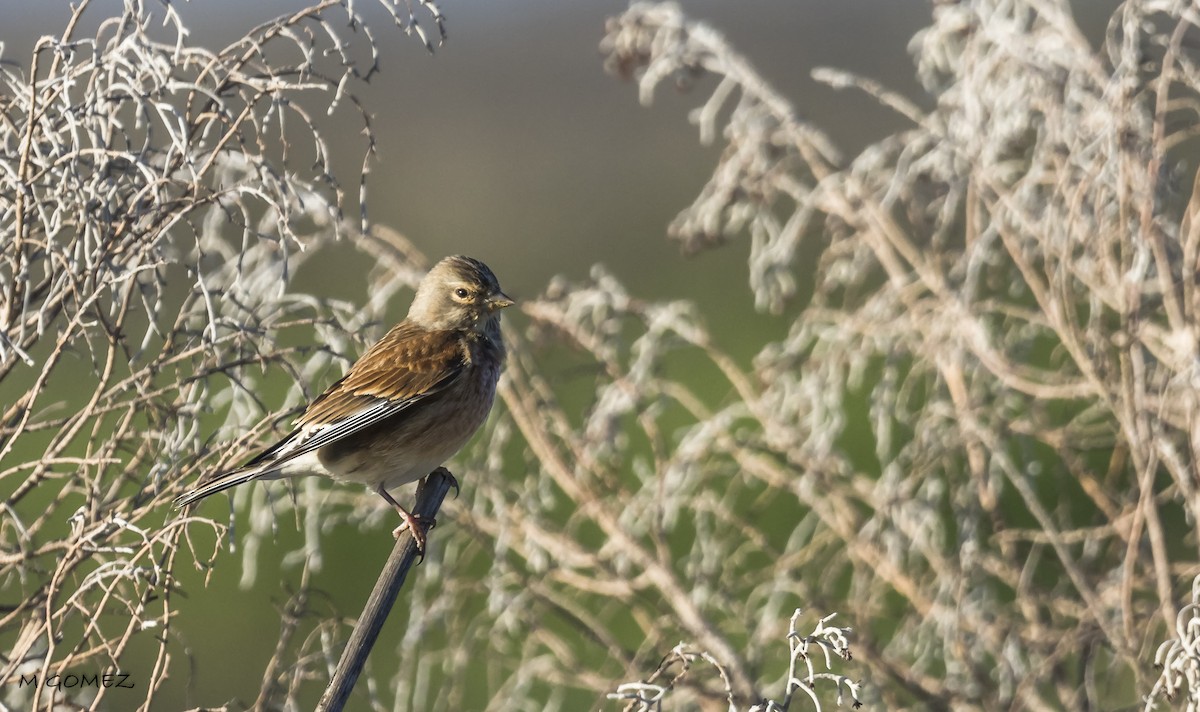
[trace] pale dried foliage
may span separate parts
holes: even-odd
[[[428,560],[408,582],[398,669],[370,670],[359,686],[374,709],[793,709],[868,701],[886,709],[1103,708],[1197,698],[1196,607],[1181,607],[1196,569],[1196,350],[1200,232],[1179,166],[1197,122],[1196,18],[1183,2],[1126,2],[1098,51],[1084,41],[1062,1],[939,2],[931,26],[911,43],[921,80],[935,100],[928,111],[863,79],[820,69],[818,80],[867,91],[911,123],[847,161],[713,29],[685,17],[676,5],[638,3],[610,22],[603,47],[610,70],[637,80],[644,103],[664,81],[707,94],[692,116],[702,139],[726,146],[709,184],[669,229],[691,251],[749,236],[748,282],[761,309],[780,311],[807,269],[817,278],[813,302],[748,365],[726,356],[692,304],[640,300],[599,267],[584,284],[556,281],[505,324],[511,355],[493,420],[455,467],[464,491],[444,508]],[[354,104],[344,85],[357,66],[322,3],[217,54],[148,38],[143,21],[113,21],[93,40],[45,40],[28,76],[8,70],[3,135],[4,262],[0,264],[4,399],[0,587],[6,601],[0,640],[17,642],[6,669],[64,669],[90,656],[117,663],[134,640],[159,647],[153,685],[178,662],[167,655],[171,571],[211,555],[213,521],[148,518],[203,471],[229,464],[263,440],[362,346],[351,340],[418,276],[423,259],[397,235],[347,228],[315,124],[293,96],[309,91]],[[308,573],[322,562],[322,537],[339,525],[385,533],[392,523],[377,497],[315,481],[239,488],[234,506],[249,506],[252,531],[238,533],[248,582],[274,520],[295,507],[305,534],[302,581],[284,611],[280,645],[264,669],[260,707],[304,708],[336,659],[347,628],[314,603]],[[341,228],[376,259],[366,306],[322,302],[285,288],[295,264]],[[255,398],[264,381],[297,384],[282,403]],[[99,384],[77,408],[60,382]],[[800,608],[832,613],[845,628],[791,613]],[[208,546],[181,547],[188,532]]]
[[[282,289],[306,251],[339,233],[343,195],[329,168],[330,157],[311,110],[338,112],[370,129],[348,88],[375,70],[375,46],[347,2],[322,2],[259,26],[219,52],[192,46],[174,6],[129,0],[110,18],[78,2],[62,35],[38,39],[31,59],[0,65],[0,493],[4,497],[0,517],[0,698],[20,709],[49,708],[66,695],[102,709],[111,688],[59,690],[14,684],[23,675],[119,670],[134,650],[156,662],[133,676],[147,706],[174,665],[168,650],[176,562],[211,558],[218,523],[164,515],[182,485],[234,458],[269,431],[280,413],[309,395],[295,388],[288,403],[265,405],[256,394],[267,375],[307,385],[337,357],[358,351],[351,341],[375,311],[325,303]],[[287,347],[278,337],[295,328],[315,347]],[[352,44],[339,38],[359,32]]]
[[[1200,711],[1200,576],[1193,580],[1191,602],[1178,612],[1173,637],[1160,645],[1154,659],[1155,666],[1162,671],[1148,698],[1152,702],[1162,699],[1185,701],[1188,712]]]
[[[704,74],[718,79],[709,99],[691,115],[703,139],[725,141],[721,162],[701,196],[671,227],[688,247],[750,233],[750,280],[761,305],[776,306],[804,236],[822,236],[814,297],[783,342],[765,345],[748,374],[725,369],[737,402],[698,416],[657,471],[668,477],[686,455],[685,488],[712,475],[711,492],[745,487],[795,509],[795,538],[778,553],[743,534],[756,528],[729,510],[722,537],[700,538],[692,555],[709,564],[734,619],[746,620],[768,593],[790,590],[813,605],[834,606],[856,625],[855,653],[887,708],[1104,708],[1189,694],[1196,661],[1190,611],[1179,614],[1180,640],[1163,648],[1164,682],[1154,685],[1153,651],[1172,631],[1196,567],[1198,408],[1197,398],[1200,229],[1181,160],[1193,150],[1200,84],[1195,49],[1200,18],[1186,2],[1127,2],[1118,9],[1098,52],[1086,42],[1063,1],[937,3],[932,24],[911,43],[921,81],[935,99],[931,112],[856,76],[820,69],[813,76],[835,87],[862,89],[909,120],[911,128],[876,142],[844,165],[718,34],[667,4],[637,4],[611,24],[606,44],[612,69],[637,78],[643,102],[667,79],[693,84]],[[704,645],[736,675],[756,667],[760,653],[741,659],[706,641]],[[773,563],[753,576],[743,568],[759,552]],[[704,349],[706,341],[685,321],[684,339]],[[677,505],[694,509],[703,494],[692,490]]]
[[[851,629],[827,625],[836,613],[818,620],[812,632],[806,635],[797,631],[797,623],[802,613],[798,608],[791,617],[787,638],[790,649],[790,664],[782,701],[766,700],[749,706],[749,712],[785,712],[799,692],[804,693],[817,711],[824,708],[815,686],[819,681],[832,683],[839,690],[833,700],[839,707],[848,697],[855,707],[859,707],[858,694],[862,684],[837,673],[818,672],[813,659],[823,659],[825,669],[831,669],[833,655],[848,660],[850,655],[847,635]],[[609,699],[631,701],[625,709],[640,712],[657,712],[663,709],[668,694],[685,679],[696,662],[702,661],[712,666],[722,680],[729,708],[736,710],[738,703],[729,675],[720,662],[707,652],[690,650],[684,643],[679,643],[660,663],[657,669],[644,681],[620,684],[615,692],[608,695]]]

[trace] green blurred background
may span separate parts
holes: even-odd
[[[355,91],[373,116],[379,151],[368,180],[369,220],[399,229],[431,259],[453,253],[469,253],[492,265],[509,295],[536,296],[555,274],[581,280],[595,262],[603,263],[639,298],[690,299],[698,304],[719,346],[745,363],[762,344],[785,334],[790,316],[756,314],[745,278],[746,240],[689,258],[665,238],[666,225],[704,186],[721,145],[702,147],[685,114],[705,98],[706,83],[691,94],[660,92],[650,110],[639,106],[636,87],[604,74],[598,45],[606,19],[626,6],[616,1],[518,0],[440,4],[447,18],[449,41],[431,57],[419,43],[395,30],[380,9],[360,0],[356,8],[365,14],[382,49],[382,73]],[[834,91],[809,79],[813,67],[830,66],[865,75],[928,106],[913,77],[906,44],[928,20],[931,2],[896,0],[688,0],[681,3],[690,16],[716,26],[795,107],[798,115],[827,131],[847,156],[904,125],[901,119],[859,93]],[[258,581],[253,590],[239,590],[240,554],[223,551],[205,588],[186,561],[179,566],[188,597],[177,601],[179,632],[186,645],[171,654],[193,656],[194,679],[171,678],[155,709],[253,701],[280,627],[278,608],[300,581],[300,567],[280,564],[283,553],[297,549],[300,538],[291,519],[278,522],[277,551],[261,551]],[[328,542],[325,567],[313,575],[313,587],[328,594],[330,607],[352,616],[360,609],[393,542],[383,529],[374,539],[343,531]],[[298,2],[204,0],[176,5],[197,44],[221,47],[260,22],[295,8]],[[26,65],[37,36],[60,33],[70,13],[66,2],[8,2],[3,2],[3,59]],[[346,247],[306,264],[297,275],[298,289],[357,302],[364,299],[366,259]],[[356,127],[323,126],[338,161],[341,179],[353,195],[365,144]],[[1074,3],[1080,24],[1097,43],[1116,1]],[[373,662],[383,672],[398,641],[385,630]],[[118,4],[95,2],[87,15],[95,24]],[[799,264],[801,297],[808,292],[808,264]],[[208,514],[222,521],[225,500],[205,506]],[[124,670],[138,683],[138,665],[154,664],[150,656]],[[401,318],[407,303],[393,305],[392,318]],[[802,297],[788,307],[792,316],[804,306]],[[116,710],[122,696],[109,697]]]

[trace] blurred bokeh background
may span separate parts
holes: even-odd
[[[598,47],[607,17],[626,7],[620,1],[509,0],[505,2],[443,1],[449,40],[431,56],[419,42],[394,30],[378,7],[360,3],[382,48],[381,71],[356,92],[374,118],[378,154],[367,178],[368,219],[400,230],[432,260],[450,253],[468,253],[491,264],[510,295],[536,296],[555,274],[583,278],[594,263],[604,263],[637,297],[693,300],[700,306],[720,347],[746,361],[760,344],[787,331],[790,318],[756,312],[744,275],[748,245],[743,240],[693,256],[684,256],[665,236],[666,225],[696,195],[711,171],[719,147],[703,146],[685,116],[700,100],[695,96],[659,91],[651,109],[639,105],[636,87],[604,73]],[[904,124],[904,120],[857,92],[837,92],[811,80],[811,69],[829,65],[877,80],[927,106],[914,78],[906,43],[928,20],[931,2],[912,0],[683,0],[687,14],[716,26],[796,108],[797,115],[825,129],[847,155]],[[254,700],[279,627],[278,607],[299,581],[299,566],[281,564],[282,552],[294,550],[299,537],[291,520],[277,523],[278,553],[263,550],[257,583],[249,590],[240,589],[239,553],[222,554],[204,586],[192,585],[180,607],[179,629],[187,643],[178,653],[196,660],[194,679],[170,679],[156,709]],[[383,529],[372,541],[353,531],[330,542],[324,569],[313,574],[312,586],[331,598],[331,607],[355,615],[393,544]],[[218,48],[260,22],[286,12],[294,3],[279,1],[202,0],[177,6],[196,43]],[[66,2],[4,2],[1,35],[4,61],[25,64],[37,36],[60,33],[69,13]],[[300,288],[356,302],[364,299],[366,258],[352,251],[333,249],[297,274]],[[356,125],[323,127],[340,164],[340,179],[353,193],[365,145]],[[1098,41],[1115,1],[1075,2],[1080,25]],[[385,631],[374,665],[385,670],[398,642]],[[801,296],[786,309],[793,314],[803,307],[805,268],[800,265]],[[94,2],[90,17],[97,21],[111,2]],[[471,488],[470,473],[460,473],[464,488]],[[408,305],[393,305],[396,319]]]

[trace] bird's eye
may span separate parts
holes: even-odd
[[[455,295],[460,299],[466,299],[469,295],[469,291],[461,287],[455,290]]]

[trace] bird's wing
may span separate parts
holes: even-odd
[[[313,401],[297,421],[297,427],[285,438],[244,465],[242,469],[279,465],[360,431],[398,414],[423,399],[447,388],[462,374],[469,357],[460,335],[452,331],[429,331],[402,321],[359,359],[346,375]]]

